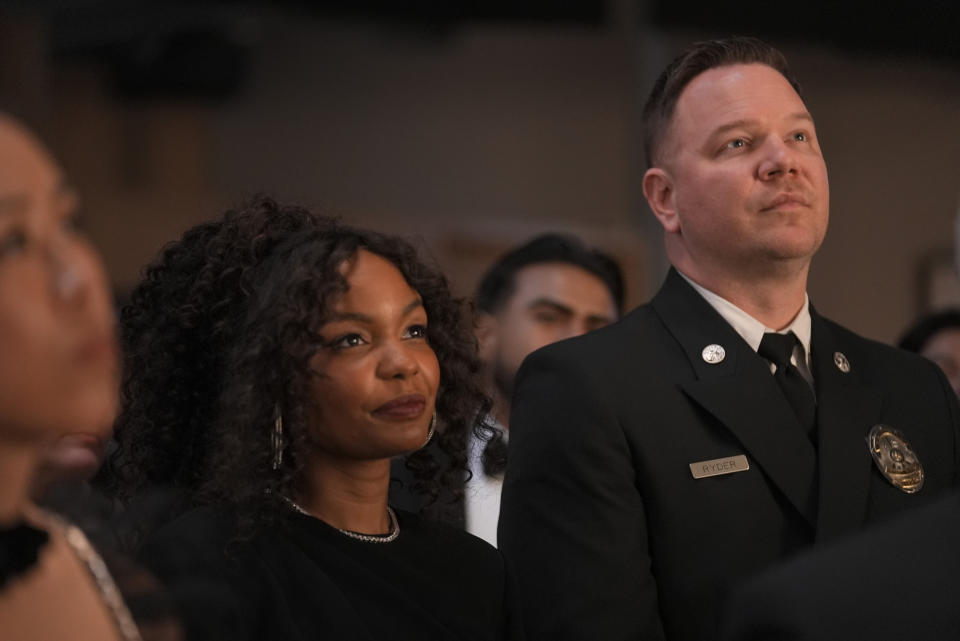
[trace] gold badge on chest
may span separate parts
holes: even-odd
[[[912,494],[920,491],[924,483],[924,470],[917,456],[900,432],[888,426],[881,424],[877,424],[872,427],[867,437],[867,442],[870,453],[878,469],[891,484],[906,493]]]

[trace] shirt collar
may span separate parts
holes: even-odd
[[[778,330],[767,327],[761,322],[729,301],[703,287],[677,270],[680,274],[733,328],[747,343],[753,350],[757,352],[765,332],[775,332],[785,334],[791,331],[796,335],[803,348],[807,363],[810,363],[811,321],[808,296],[805,292],[803,306],[790,324],[782,330]]]

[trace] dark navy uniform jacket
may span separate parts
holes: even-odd
[[[860,337],[812,311],[811,362],[817,396],[817,444],[810,441],[764,361],[680,275],[672,270],[658,295],[613,326],[541,349],[528,357],[518,374],[498,541],[518,575],[528,638],[535,640],[690,640],[716,637],[720,607],[731,586],[797,551],[859,529],[867,523],[917,506],[955,482],[960,468],[960,408],[940,369],[923,358]],[[909,495],[889,483],[874,466],[865,437],[880,422],[899,431],[918,456],[927,476],[921,492]],[[751,469],[695,480],[690,463],[745,455]],[[701,353],[711,344],[723,346],[725,358],[708,364]],[[836,353],[846,356],[849,372],[838,367]]]

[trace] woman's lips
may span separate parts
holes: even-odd
[[[380,418],[399,421],[414,419],[422,415],[426,407],[426,400],[424,396],[417,394],[411,394],[398,397],[380,406],[373,411],[373,414]]]
[[[106,440],[98,435],[87,433],[70,433],[61,437],[57,442],[64,447],[78,447],[87,448],[93,450],[97,450],[103,448]]]
[[[63,436],[48,450],[45,460],[45,466],[58,478],[84,480],[90,478],[98,469],[106,453],[107,447],[107,440],[97,435],[85,433],[76,433]]]
[[[104,361],[116,361],[118,357],[118,352],[116,340],[112,333],[107,332],[93,335],[80,342],[75,352],[76,357],[80,362],[85,363]]]

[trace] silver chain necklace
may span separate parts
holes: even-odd
[[[344,535],[357,540],[372,543],[388,543],[393,541],[398,537],[400,530],[399,524],[396,515],[390,506],[386,507],[387,512],[390,523],[390,527],[388,533],[381,535],[376,535],[366,534],[333,526],[332,527]],[[286,497],[281,498],[292,508],[300,513],[310,517],[319,519],[290,498]]]

